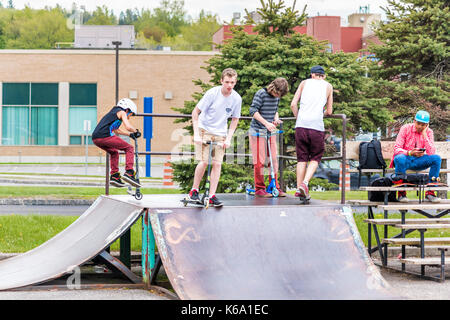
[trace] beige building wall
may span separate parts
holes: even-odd
[[[138,112],[143,112],[143,97],[154,97],[154,113],[177,113],[170,108],[174,107],[183,107],[184,101],[192,99],[192,93],[202,90],[193,84],[193,80],[200,79],[207,82],[210,78],[209,74],[201,67],[206,65],[206,61],[218,53],[210,52],[173,52],[122,50],[119,56],[119,98],[129,97],[130,91],[135,91],[138,97],[134,100],[138,107]],[[5,82],[58,82],[61,95],[61,88],[67,87],[69,83],[97,83],[97,116],[98,120],[115,104],[115,51],[111,50],[0,50],[0,83]],[[63,123],[59,121],[59,146],[1,146],[2,152],[0,156],[22,157],[31,156],[84,157],[85,153],[85,147],[68,145],[68,134],[67,121]],[[181,130],[183,124],[174,124],[172,118],[154,118],[154,137],[152,141],[152,151],[171,151],[176,150],[181,138],[173,135]],[[143,117],[134,117],[131,123],[143,130]],[[99,149],[94,146],[89,146],[89,153],[94,156],[99,157]],[[67,97],[60,97],[60,103],[67,107]],[[140,139],[139,149],[145,151],[145,145],[144,140]],[[172,93],[172,99],[165,99],[165,92]]]
[[[380,21],[381,21],[381,14],[358,13],[355,13],[348,16],[348,21],[349,27],[363,27],[363,38],[368,36],[374,34],[374,31],[372,29],[372,24],[376,23]]]

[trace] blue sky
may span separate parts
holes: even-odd
[[[380,6],[387,7],[387,0],[306,0],[297,0],[296,5],[296,9],[301,11],[306,3],[307,7],[307,12],[310,16],[323,15],[329,15],[340,16],[346,21],[347,16],[358,11],[361,6],[369,6],[370,13],[377,13],[384,14]],[[33,8],[42,8],[45,6],[55,6],[57,3],[66,8],[71,8],[73,2],[85,6],[87,10],[92,11],[98,6],[106,5],[113,10],[116,15],[129,8],[154,8],[159,6],[160,0],[129,0],[125,1],[121,0],[13,0],[15,7],[21,9],[27,4]],[[260,6],[260,0],[221,0],[217,1],[205,0],[185,0],[185,8],[191,17],[196,18],[202,9],[218,15],[222,21],[230,21],[234,12],[239,12],[244,15],[244,9],[253,11]],[[292,6],[294,0],[284,0],[286,6]],[[4,6],[8,0],[0,0]]]

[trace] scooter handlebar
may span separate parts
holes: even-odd
[[[129,135],[132,139],[136,139],[140,137],[141,137],[141,132],[137,129],[136,128],[136,132],[132,133]]]
[[[252,134],[252,136],[256,136],[258,137],[263,136],[261,137],[272,136],[278,134],[280,134],[284,132],[283,130],[278,130],[274,132],[269,132],[265,134],[260,134],[262,133],[257,132],[254,134]]]

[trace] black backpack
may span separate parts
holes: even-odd
[[[359,163],[358,170],[365,169],[386,169],[386,164],[383,158],[380,141],[376,140],[373,140],[369,142],[361,142],[359,146]]]
[[[383,169],[383,177],[385,174],[386,164],[383,158],[380,141],[374,139],[369,142],[361,142],[359,146],[359,164],[358,168],[359,172],[358,187],[360,186],[361,180],[362,169]]]
[[[385,186],[389,187],[393,185],[393,180],[389,177],[383,177],[376,179],[370,183],[370,186],[376,187]],[[384,202],[384,192],[380,191],[368,191],[368,200],[371,201],[380,202]],[[397,202],[396,193],[396,191],[391,191],[388,196],[388,202]]]

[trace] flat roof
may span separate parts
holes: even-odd
[[[115,49],[44,49],[0,49],[0,54],[27,54],[50,55],[54,54],[59,55],[115,55]],[[207,56],[220,54],[220,52],[214,51],[173,51],[151,50],[122,49],[121,49],[120,50],[120,55],[174,55],[203,56]]]

